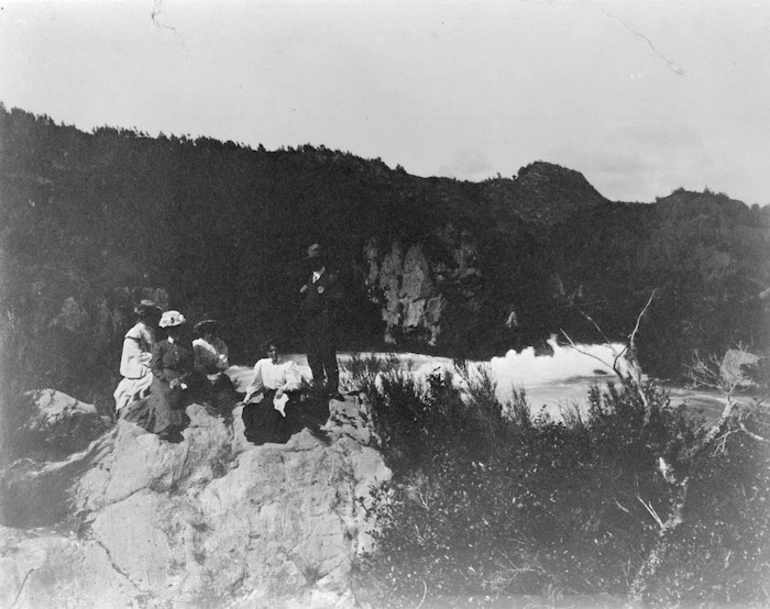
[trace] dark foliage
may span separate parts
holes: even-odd
[[[621,338],[653,290],[659,293],[639,342],[639,358],[647,371],[673,377],[693,348],[704,354],[719,353],[738,340],[751,347],[767,346],[768,314],[760,293],[770,284],[768,214],[718,194],[677,192],[653,205],[610,203],[577,172],[539,161],[521,169],[515,178],[499,178],[476,184],[441,178],[419,178],[345,152],[310,146],[267,151],[203,137],[149,136],[135,131],[105,127],[87,133],[17,109],[0,108],[0,244],[3,260],[2,311],[10,311],[48,346],[54,360],[84,361],[65,351],[89,348],[39,334],[62,299],[75,294],[87,298],[120,287],[155,286],[169,289],[171,306],[187,313],[215,311],[224,321],[234,361],[253,362],[260,337],[281,332],[291,348],[302,348],[302,331],[298,316],[298,287],[304,280],[303,254],[309,242],[322,242],[339,273],[347,294],[340,314],[340,347],[380,348],[384,331],[381,313],[365,286],[364,245],[374,240],[385,252],[397,241],[405,250],[418,243],[431,263],[434,283],[446,303],[436,346],[429,348],[425,331],[397,337],[405,349],[430,350],[456,357],[479,357],[536,344],[564,328],[577,341],[600,340],[586,313],[613,339]],[[456,276],[436,269],[450,268],[462,240],[472,243],[478,273]],[[59,388],[77,390],[84,400],[103,389],[80,388],[82,369],[69,371]],[[114,361],[102,354],[84,368],[105,387],[114,380],[96,365]],[[516,324],[504,325],[514,312]]]
[[[425,594],[435,606],[499,606],[503,598],[531,594],[550,598],[610,595],[621,605],[638,570],[658,538],[660,526],[672,510],[675,492],[660,469],[661,457],[677,477],[689,477],[690,491],[684,520],[654,581],[647,588],[646,601],[655,606],[721,606],[728,603],[759,607],[770,601],[764,583],[768,575],[770,520],[766,507],[770,494],[768,446],[741,433],[734,421],[724,432],[723,439],[695,460],[690,452],[700,438],[700,424],[681,409],[669,408],[666,396],[652,385],[643,388],[650,407],[647,413],[638,393],[623,385],[591,389],[588,414],[571,418],[570,424],[529,419],[524,402],[498,406],[495,428],[473,428],[479,417],[475,409],[455,405],[469,403],[446,377],[434,377],[420,394],[410,380],[397,387],[394,376],[371,394],[375,421],[384,437],[383,448],[398,473],[394,483],[374,491],[378,507],[372,511],[381,521],[377,550],[365,560],[360,580],[377,607],[412,607]],[[396,402],[408,396],[408,415],[402,418]],[[429,417],[434,422],[429,429],[421,424]]]

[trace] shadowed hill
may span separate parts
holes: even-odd
[[[575,214],[586,212],[609,201],[593,188],[581,173],[554,164],[538,161],[520,169],[516,179],[498,178],[485,182],[486,193],[498,213],[508,210],[524,221],[540,228],[545,228],[563,221]]]
[[[273,151],[205,138],[158,136],[105,127],[87,133],[20,110],[0,108],[0,209],[5,221],[0,231],[3,255],[2,304],[29,345],[47,344],[48,354],[26,355],[24,370],[46,370],[46,383],[98,404],[102,398],[82,392],[71,379],[105,378],[103,392],[113,383],[122,324],[100,321],[98,303],[106,292],[133,293],[138,287],[167,289],[169,307],[181,309],[192,319],[209,310],[225,321],[234,361],[253,362],[260,338],[278,332],[295,348],[302,349],[297,290],[304,278],[303,255],[308,243],[322,242],[339,271],[347,295],[339,317],[342,348],[391,348],[425,350],[460,357],[478,357],[539,343],[563,329],[577,340],[602,340],[587,314],[614,340],[626,335],[653,289],[662,296],[639,341],[646,367],[660,371],[696,348],[715,352],[738,340],[760,347],[766,345],[766,312],[759,296],[770,284],[767,211],[711,193],[675,193],[651,206],[607,201],[576,171],[539,161],[520,169],[517,178],[470,183],[447,178],[420,178],[371,159],[311,145]],[[81,314],[79,323],[58,324],[64,301]],[[92,354],[87,365],[72,354],[73,333]],[[720,330],[713,335],[707,319],[719,320]],[[94,327],[111,328],[96,336]]]

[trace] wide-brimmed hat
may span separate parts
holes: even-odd
[[[160,319],[159,326],[162,328],[167,328],[180,326],[186,322],[185,316],[178,311],[174,310],[164,311]]]
[[[147,299],[143,299],[134,307],[134,312],[138,317],[143,318],[148,316],[152,314],[157,314],[159,317],[162,311],[162,310],[154,301]]]
[[[196,332],[201,332],[205,330],[209,326],[218,328],[221,327],[221,324],[216,318],[209,314],[205,314],[193,327]]]

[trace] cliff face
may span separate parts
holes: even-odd
[[[20,607],[256,607],[349,607],[355,602],[350,591],[351,569],[357,555],[371,544],[371,523],[366,520],[370,487],[388,479],[390,474],[373,444],[362,406],[352,399],[337,406],[328,424],[330,443],[321,442],[306,430],[293,436],[287,445],[269,444],[257,447],[245,442],[239,408],[231,425],[209,415],[202,406],[187,407],[192,421],[181,444],[164,443],[132,424],[121,421],[115,429],[93,442],[89,448],[60,462],[17,463],[3,474],[5,505],[6,524],[23,524],[26,528],[0,528],[0,605]],[[49,503],[69,506],[64,510],[47,510]]]
[[[403,338],[413,339],[435,348],[441,335],[443,313],[454,293],[469,285],[472,280],[483,277],[477,261],[478,252],[472,235],[467,231],[459,231],[452,224],[447,223],[430,234],[423,244],[414,244],[405,249],[399,239],[381,248],[375,239],[370,240],[364,248],[366,271],[365,283],[370,300],[380,308],[385,326],[384,341],[388,344],[396,344]],[[466,295],[466,300],[473,300],[478,294],[471,288]],[[426,245],[434,251],[432,255],[426,253]]]

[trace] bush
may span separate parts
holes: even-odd
[[[770,451],[767,444],[748,436],[739,426],[752,430],[762,426],[761,411],[753,410],[736,414],[705,458],[693,464],[690,481],[684,522],[674,535],[665,569],[661,570],[653,583],[649,598],[652,605],[663,606],[682,603],[691,605],[726,604],[744,606],[767,607],[770,595],[770,515]]]
[[[432,374],[423,387],[409,375],[388,371],[369,396],[387,462],[396,465],[393,483],[378,490],[375,513],[379,523],[376,551],[362,561],[362,579],[374,594],[374,605],[386,607],[413,606],[424,595],[445,606],[485,606],[511,595],[609,595],[627,597],[633,580],[660,539],[661,527],[672,512],[679,497],[670,476],[689,481],[684,523],[675,529],[660,567],[645,589],[645,599],[656,606],[732,602],[760,605],[770,600],[761,583],[767,579],[770,478],[766,445],[748,437],[734,420],[719,445],[695,458],[693,449],[702,437],[702,423],[681,409],[670,408],[667,396],[652,384],[643,387],[647,408],[635,387],[623,384],[591,389],[587,416],[569,418],[569,424],[524,416],[522,403],[502,404],[494,398],[494,384],[479,375],[477,384],[468,383],[469,371],[461,367],[453,373]]]

